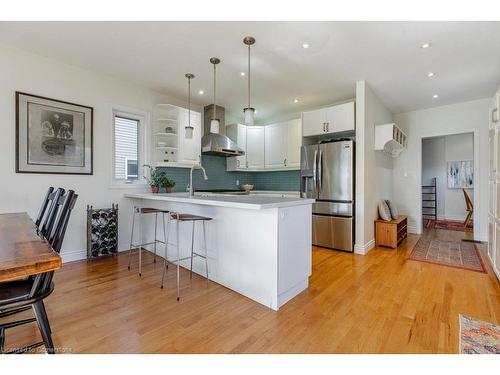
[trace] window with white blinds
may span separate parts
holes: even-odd
[[[114,118],[114,179],[132,182],[139,179],[140,149],[141,119],[121,113],[114,113],[113,120]]]

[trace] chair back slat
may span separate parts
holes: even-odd
[[[38,232],[40,228],[40,226],[44,217],[48,206],[53,197],[53,193],[54,189],[53,187],[49,187],[46,195],[42,203],[39,213],[35,222],[36,227]]]
[[[40,231],[43,236],[48,239],[53,228],[56,220],[57,215],[60,205],[60,197],[64,195],[65,190],[59,187],[53,194],[53,198],[52,198],[50,206],[43,225],[42,226]]]
[[[73,190],[68,190],[66,194],[53,198],[56,203],[54,210],[55,212],[53,222],[51,226],[52,229],[44,236],[56,253],[60,253],[60,252],[68,224],[71,214],[78,196]],[[42,294],[47,292],[51,286],[54,273],[54,271],[50,271],[42,274],[37,278],[37,282],[34,284],[30,293],[32,297],[38,294]]]
[[[61,208],[59,214],[58,219],[53,231],[50,236],[48,240],[54,250],[59,253],[62,246],[62,242],[64,238],[66,230],[68,224],[72,209],[74,208],[76,200],[78,196],[73,190],[68,190],[61,204]]]

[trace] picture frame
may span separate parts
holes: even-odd
[[[16,173],[67,174],[93,175],[93,107],[16,91]]]
[[[447,161],[447,185],[448,189],[474,189],[474,164],[473,160],[462,160],[460,161]]]

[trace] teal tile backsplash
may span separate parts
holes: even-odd
[[[255,185],[254,190],[261,190],[299,191],[300,183],[300,171],[294,171],[254,172],[226,172],[226,159],[222,157],[202,155],[202,164],[206,171],[209,180],[204,180],[202,172],[198,170],[193,171],[193,178],[195,189],[211,190],[212,189],[237,189],[236,181],[239,180],[240,185],[247,183]],[[160,168],[166,172],[168,176],[176,181],[175,192],[181,192],[185,191],[189,182],[189,176],[190,170],[186,168],[169,168]]]

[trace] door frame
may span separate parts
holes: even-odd
[[[469,130],[464,130],[452,132],[446,131],[438,131],[428,135],[420,135],[418,141],[419,144],[417,162],[417,171],[416,180],[419,184],[417,191],[417,199],[419,203],[417,213],[417,219],[416,228],[418,234],[422,234],[423,230],[422,219],[422,209],[421,205],[422,197],[421,187],[420,187],[422,179],[422,153],[423,139],[430,138],[441,137],[450,135],[473,134],[473,145],[474,149],[473,153],[474,157],[474,186],[473,203],[474,207],[473,220],[474,224],[473,231],[474,239],[480,239],[480,234],[479,230],[480,214],[482,208],[480,204],[480,199],[476,199],[477,195],[480,191],[480,180],[479,175],[480,171],[479,166],[479,142],[480,138],[479,129],[471,129]]]

